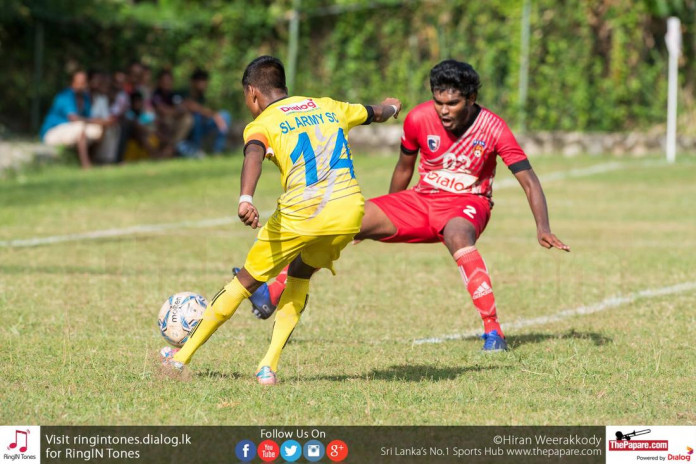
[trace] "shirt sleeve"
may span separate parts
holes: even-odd
[[[414,154],[418,152],[420,148],[418,141],[418,125],[416,124],[415,117],[411,111],[405,118],[403,126],[403,132],[401,140],[401,148],[404,153],[410,154]]]
[[[365,123],[370,119],[370,112],[363,104],[354,104],[338,101],[334,101],[334,103],[339,109],[343,116],[342,124],[347,130]]]
[[[263,148],[265,154],[267,153],[269,146],[269,140],[270,138],[267,129],[261,124],[253,122],[246,126],[243,136],[244,142],[244,152],[249,144],[255,144]]]
[[[530,169],[532,168],[525,153],[519,145],[507,124],[503,123],[502,131],[496,145],[496,151],[508,168],[514,173]]]

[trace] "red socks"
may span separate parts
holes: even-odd
[[[496,306],[490,278],[486,265],[475,246],[459,249],[453,256],[459,268],[462,278],[483,321],[484,329],[486,333],[496,330],[500,336],[504,336],[497,319]]]
[[[286,266],[276,278],[274,282],[268,285],[269,292],[271,301],[274,306],[277,306],[284,290],[286,286],[286,282],[288,271],[289,266]]]

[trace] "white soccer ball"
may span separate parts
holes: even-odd
[[[158,321],[160,332],[167,342],[176,347],[181,347],[186,341],[200,321],[208,304],[204,297],[195,293],[189,292],[181,292],[173,295],[164,303],[159,312]]]

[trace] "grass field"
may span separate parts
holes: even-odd
[[[80,239],[29,247],[10,245],[13,240],[236,216],[240,157],[232,157],[79,171],[69,166],[55,166],[0,181],[0,306],[4,320],[0,326],[0,424],[286,424],[291,425],[388,424],[696,424],[693,333],[696,326],[696,218],[696,158],[681,157],[673,167],[657,159],[541,158],[532,161],[548,196],[553,231],[573,248],[570,254],[542,249],[536,242],[534,223],[524,195],[505,168],[499,166],[493,217],[478,246],[491,271],[502,322],[514,324],[507,332],[512,351],[489,356],[480,353],[481,341],[470,336],[439,343],[415,344],[414,340],[469,333],[480,328],[480,320],[463,287],[454,263],[441,245],[390,245],[368,242],[347,249],[337,265],[338,278],[323,270],[313,281],[309,306],[282,358],[279,388],[259,388],[252,376],[268,344],[272,322],[254,319],[246,302],[194,357],[192,381],[176,382],[159,377],[152,357],[164,344],[155,325],[158,308],[171,293],[189,290],[211,297],[230,277],[230,267],[242,264],[255,233],[238,223],[211,227],[181,227],[92,240]],[[356,171],[367,197],[386,192],[394,159],[356,155]],[[276,169],[268,163],[255,198],[260,210],[271,211],[280,189]],[[585,305],[602,311],[585,315],[550,316]],[[690,284],[663,296],[638,291],[661,289],[684,283]],[[623,305],[610,297],[630,297]]]

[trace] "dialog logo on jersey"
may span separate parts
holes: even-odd
[[[452,172],[445,169],[428,172],[422,179],[425,182],[437,188],[454,193],[461,193],[465,191],[478,180],[478,177],[459,172]]]
[[[311,111],[317,109],[318,107],[311,97],[300,102],[287,105],[280,106],[279,108],[283,113],[288,114],[298,112],[302,112]]]
[[[433,153],[437,151],[439,149],[440,145],[440,137],[436,135],[428,135],[427,138],[427,143],[428,147]]]

